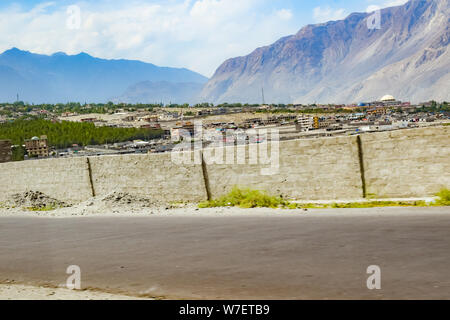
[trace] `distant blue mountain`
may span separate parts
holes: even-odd
[[[14,101],[19,93],[19,99],[30,103],[99,102],[107,102],[123,94],[130,87],[144,81],[175,83],[192,83],[203,85],[209,79],[197,73],[183,68],[158,67],[152,64],[139,61],[127,60],[108,60],[96,58],[84,53],[76,55],[69,55],[59,52],[50,56],[37,54],[13,48],[0,55],[0,101],[5,102]],[[150,101],[155,101],[161,97],[156,97]],[[178,99],[173,97],[172,102]]]
[[[162,102],[166,104],[174,103],[179,104],[189,103],[193,104],[198,102],[198,94],[202,91],[204,84],[192,82],[188,83],[176,83],[165,81],[156,82],[148,81],[140,82],[131,86],[120,96],[111,101],[118,103],[124,102],[129,103],[158,103]]]

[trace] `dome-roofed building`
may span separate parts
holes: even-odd
[[[380,100],[381,104],[385,106],[390,106],[390,107],[394,106],[398,106],[402,104],[402,102],[397,100],[394,96],[390,95],[384,95]]]
[[[386,95],[382,97],[380,101],[383,102],[389,102],[396,101],[396,99],[391,95]]]
[[[46,135],[42,135],[40,138],[36,136],[31,138],[30,140],[25,140],[25,147],[27,151],[29,157],[48,157],[49,155],[49,149],[48,140]]]

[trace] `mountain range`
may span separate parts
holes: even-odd
[[[195,103],[198,95],[203,90],[204,83],[198,82],[180,82],[158,81],[143,81],[130,86],[121,96],[111,100],[116,103],[120,102],[135,103],[149,102],[171,104],[176,104]]]
[[[297,34],[285,37],[268,46],[258,48],[248,55],[229,59],[222,64],[210,79],[187,69],[160,67],[144,62],[129,60],[107,60],[93,57],[85,53],[74,55],[59,53],[48,55],[36,54],[14,48],[0,55],[0,101],[14,101],[18,93],[20,100],[35,103],[77,102],[182,103],[208,102],[217,103],[262,103],[262,90],[268,103],[345,103],[374,101],[387,94],[406,101],[450,100],[450,0],[411,0],[404,5],[382,9],[378,18],[377,13],[353,13],[343,20],[305,26]]]
[[[149,96],[147,101],[138,102],[164,102],[189,100],[198,94],[207,78],[187,69],[160,67],[144,62],[129,60],[108,60],[96,58],[84,53],[76,55],[68,55],[64,53],[56,53],[52,55],[41,55],[13,48],[0,54],[0,101],[10,102],[15,101],[17,93],[20,100],[35,103],[82,102],[106,102],[112,100],[120,100],[119,96],[128,92],[127,98],[132,98],[129,88],[146,80],[147,88],[151,88],[154,82],[158,89],[153,96]],[[175,82],[179,87],[184,85],[179,82],[186,83],[186,88],[181,90],[183,95],[179,97],[177,91],[171,91],[172,96],[165,101],[166,93],[158,94],[157,91],[164,89],[165,84],[170,89]]]
[[[214,75],[205,86],[200,96],[200,100],[218,103],[223,102],[238,102],[261,103],[263,88],[266,101],[281,103],[345,103],[365,101],[375,101],[385,94],[389,94],[406,101],[450,100],[450,52],[449,48],[450,30],[450,0],[412,0],[401,6],[392,7],[381,10],[378,28],[374,23],[375,13],[353,13],[343,20],[305,26],[295,35],[284,37],[271,45],[259,48],[248,55],[227,60],[216,71]]]

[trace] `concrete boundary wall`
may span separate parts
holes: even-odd
[[[202,166],[194,163],[194,152],[184,153],[192,162],[192,164],[178,164],[173,162],[171,158],[171,154],[139,155],[105,156],[94,157],[90,158],[90,162],[92,174],[93,189],[97,195],[105,195],[115,191],[120,192],[127,192],[133,194],[140,195],[166,202],[188,201],[193,202],[201,201],[207,198],[205,184],[203,177]]]
[[[322,199],[353,199],[362,198],[366,195],[372,197],[413,197],[432,196],[442,188],[450,188],[450,127],[436,127],[367,134],[357,136],[294,140],[279,142],[279,167],[273,175],[263,174],[264,169],[270,168],[270,164],[250,164],[248,146],[240,147],[245,149],[244,164],[215,164],[205,156],[213,151],[207,150],[183,153],[193,161],[182,164],[172,161],[171,154],[104,156],[98,157],[38,160],[0,164],[0,202],[9,198],[13,194],[31,190],[40,191],[59,200],[71,203],[83,202],[94,195],[106,195],[114,191],[142,195],[163,202],[189,201],[196,202],[225,195],[234,185],[262,190],[291,199],[317,200]],[[224,148],[224,157],[231,148]]]
[[[450,188],[450,127],[441,127],[412,129],[361,135],[367,193],[369,197],[385,198],[390,197],[412,197],[433,196],[442,188]]]
[[[34,160],[18,162],[12,162],[0,164],[0,201],[7,200],[13,194],[28,191],[39,191],[59,200],[67,202],[81,202],[91,197],[87,160],[86,158],[66,158],[64,159],[56,159]]]
[[[234,185],[266,191],[271,194],[290,199],[309,199],[313,200],[328,199],[354,199],[363,197],[357,141],[355,136],[351,137],[337,137],[318,139],[308,139],[279,142],[279,168],[274,170],[274,174],[264,175],[262,170],[269,169],[272,165],[259,162],[256,164],[249,164],[249,145],[245,149],[245,164],[207,164],[207,169],[212,198],[226,194]],[[267,153],[270,160],[271,149]]]

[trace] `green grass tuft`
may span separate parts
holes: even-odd
[[[441,190],[437,195],[439,198],[436,202],[437,205],[444,206],[450,206],[450,190],[445,188]]]
[[[25,209],[29,211],[36,212],[44,212],[53,211],[60,208],[61,207],[50,205],[46,205],[48,206],[40,207],[26,207]]]
[[[292,208],[297,206],[279,197],[270,196],[265,192],[257,190],[246,189],[242,189],[238,187],[234,187],[231,192],[224,196],[217,199],[204,202],[199,204],[199,208],[227,207],[254,208],[262,207],[267,208]]]
[[[347,203],[337,204],[339,203],[335,203],[330,207],[335,208],[364,208],[387,207],[424,207],[428,204],[424,201],[371,201],[369,202],[363,202]]]

